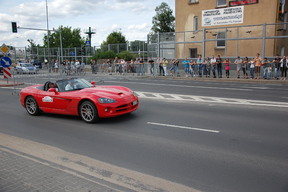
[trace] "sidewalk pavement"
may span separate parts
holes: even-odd
[[[3,147],[0,146],[0,191],[3,192],[121,192],[119,191],[128,192],[133,192],[133,190],[114,184],[108,182],[76,171],[61,167],[61,166],[45,160],[41,159]]]
[[[195,81],[216,82],[226,82],[241,83],[245,83],[274,84],[288,84],[288,79],[286,80],[280,80],[272,79],[268,80],[264,79],[254,79],[234,78],[225,78],[227,77],[219,78],[210,78],[202,77],[204,78],[196,77],[192,77],[178,76],[180,77],[172,76],[155,76],[148,74],[143,75],[145,76],[139,76],[136,74],[132,74],[128,73],[120,75],[121,74],[113,74],[111,75],[103,73],[92,74],[91,72],[87,72],[85,77],[81,76],[79,76],[84,78],[93,76],[98,77],[119,77],[128,78],[126,77],[133,78],[150,78],[157,79],[157,78],[161,79],[186,80]],[[24,82],[16,81],[12,80],[14,79],[9,79],[8,81],[4,79],[0,80],[0,87],[10,87],[22,85],[24,84]],[[62,75],[59,73],[49,73],[46,75],[55,76]],[[72,77],[74,76],[66,76],[66,75],[62,78]]]
[[[0,87],[10,87],[22,85],[25,83],[21,82],[14,82],[14,81],[10,79],[11,80],[6,81],[8,80],[0,80]]]

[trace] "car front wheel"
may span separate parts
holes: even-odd
[[[39,115],[40,111],[38,104],[34,97],[30,96],[26,98],[25,102],[25,106],[26,110],[28,113],[29,114],[34,116]]]
[[[94,123],[99,120],[98,113],[97,109],[93,102],[89,101],[84,101],[80,106],[79,111],[81,118],[87,123]]]

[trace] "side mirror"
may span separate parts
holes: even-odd
[[[49,87],[48,92],[54,92],[56,94],[58,92],[56,88],[50,88]]]
[[[93,81],[89,82],[95,87],[96,85],[97,84]]]

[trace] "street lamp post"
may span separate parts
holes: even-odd
[[[48,4],[47,0],[46,1],[46,12],[47,26],[47,39],[48,47],[47,45],[48,49],[48,57],[47,61],[48,59],[49,73],[51,73],[51,69],[50,56],[50,48],[49,33],[50,33],[49,28],[48,13]]]

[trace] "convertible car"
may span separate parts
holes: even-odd
[[[43,85],[40,84],[27,87],[21,90],[20,95],[20,101],[22,105],[30,115],[39,115],[41,112],[80,116],[86,123],[93,123],[102,118],[106,118],[121,115],[135,111],[139,107],[139,102],[138,98],[133,91],[128,88],[120,86],[96,86],[94,81],[91,83],[84,79],[72,78],[74,79],[65,79],[54,82],[47,82]]]

